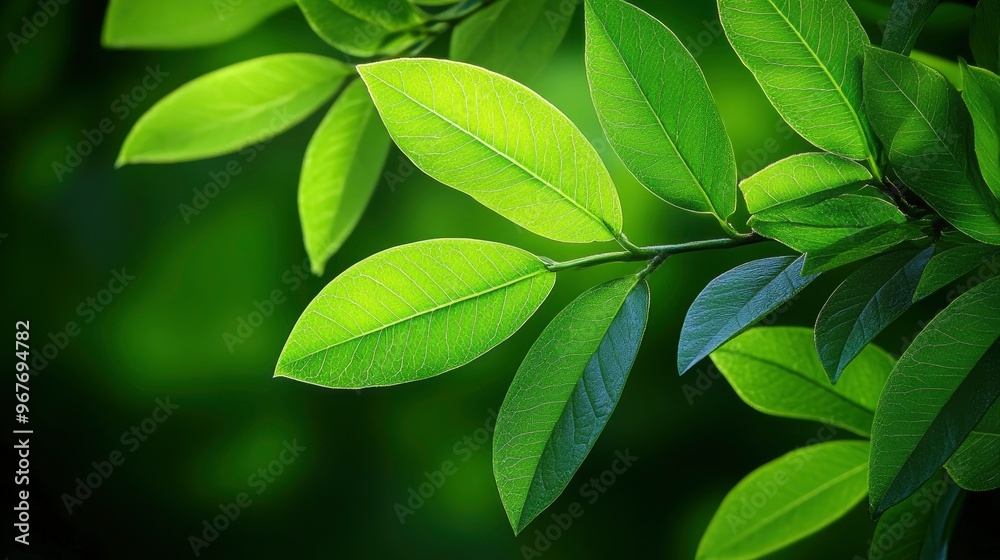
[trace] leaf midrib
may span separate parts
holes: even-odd
[[[872,156],[868,140],[867,134],[854,107],[849,100],[840,85],[799,31],[782,11],[778,7],[773,0],[767,0],[769,4],[773,7],[775,11],[789,27],[816,62],[819,67],[830,81],[834,88],[846,105],[857,129],[861,134],[864,146],[865,156],[869,158]]]
[[[420,311],[356,335],[351,336],[328,346],[303,355],[287,362],[288,365],[294,364],[320,353],[328,351],[334,348],[388,329],[399,324],[413,320],[419,317],[481,297],[507,288],[518,283],[529,280],[541,275],[550,273],[547,269],[541,268],[534,272],[489,288],[469,294],[442,304],[438,304],[431,308]]]
[[[709,196],[702,182],[696,177],[687,160],[679,149],[675,140],[671,137],[658,113],[653,107],[646,92],[615,42],[612,37],[602,18],[598,16],[596,18],[607,38],[607,42],[611,44],[636,87],[639,91],[645,104],[653,115],[664,136],[668,141],[687,171],[691,178],[699,188],[701,194],[707,202],[710,209],[717,215],[722,215]]]
[[[543,185],[551,189],[586,215],[609,233],[614,238],[617,234],[617,228],[613,227],[601,218],[557,187],[544,179],[520,162],[496,148],[475,134],[428,106],[413,97],[405,91],[394,86],[374,73],[367,74],[403,96],[419,107],[457,129],[493,152],[510,162]]]

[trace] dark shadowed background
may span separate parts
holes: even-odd
[[[0,239],[6,332],[12,335],[14,320],[30,320],[37,375],[32,380],[31,548],[13,550],[15,558],[192,558],[190,539],[243,492],[252,500],[199,555],[205,558],[270,557],[337,558],[523,558],[522,546],[536,547],[544,558],[692,558],[702,532],[727,490],[753,468],[830,433],[817,424],[766,417],[743,404],[707,362],[679,379],[674,365],[679,328],[688,304],[711,278],[749,259],[783,252],[774,244],[671,258],[651,279],[652,307],[647,335],[620,405],[588,459],[561,498],[519,537],[513,537],[495,487],[485,430],[527,348],[554,313],[587,287],[636,267],[613,267],[562,274],[551,298],[519,334],[475,363],[428,381],[378,390],[334,391],[272,377],[273,366],[296,317],[325,283],[354,262],[390,246],[436,237],[470,237],[509,243],[558,259],[579,256],[593,249],[561,246],[525,232],[459,193],[415,173],[396,149],[364,220],[321,278],[308,277],[296,208],[296,188],[303,150],[323,111],[271,142],[248,151],[193,163],[113,169],[117,152],[133,122],[159,98],[208,71],[263,54],[303,51],[334,55],[293,8],[222,46],[184,51],[108,51],[99,46],[104,3],[69,0],[24,44],[2,46],[0,108],[4,142]],[[712,1],[635,2],[663,21],[689,46],[702,65],[734,144],[741,178],[785,156],[811,149],[782,122],[722,36]],[[712,218],[689,215],[660,202],[631,179],[606,143],[591,105],[584,70],[581,9],[567,39],[547,70],[529,84],[572,118],[598,148],[618,184],[629,233],[638,244],[661,244],[721,236]],[[865,557],[873,525],[861,505],[844,519],[774,558],[844,558]],[[954,558],[996,558],[1000,503],[995,494],[969,497],[954,544]],[[937,12],[917,48],[945,58],[969,57],[964,37],[972,9],[948,4]],[[985,270],[917,306],[879,339],[895,355],[948,298],[997,271]],[[845,274],[838,271],[817,282],[767,323],[810,326],[824,298]],[[6,0],[0,31],[18,33],[39,7],[37,0]],[[638,458],[601,493],[584,484],[610,467],[619,451]],[[889,8],[879,2],[854,2],[874,41]],[[585,513],[548,544],[535,541],[575,501]],[[407,503],[447,460],[458,466],[428,498]],[[443,56],[443,43],[429,53]]]

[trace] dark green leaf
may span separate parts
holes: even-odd
[[[961,65],[964,87],[962,95],[971,115],[974,128],[975,150],[980,170],[986,182],[994,196],[1000,197],[1000,77],[983,69],[969,66],[962,61]]]
[[[730,141],[701,69],[676,36],[658,21],[638,8],[618,0],[590,0],[587,4],[586,22],[587,38],[587,73],[596,109],[610,143],[627,167],[640,182],[663,200],[689,211],[714,213],[722,223],[736,210],[736,165]]]
[[[882,41],[882,48],[888,50],[902,54],[909,54],[913,47],[921,30],[940,2],[940,0],[894,0],[890,11]]]
[[[532,232],[560,241],[581,243],[612,240],[621,234],[622,218],[617,192],[606,167],[594,148],[568,118],[531,90],[505,77],[477,67],[451,61],[410,58],[358,66],[393,140],[418,168],[443,183],[472,196],[477,201]]]
[[[996,401],[962,445],[949,460],[945,466],[952,479],[962,488],[971,491],[987,491],[1000,488],[1000,401]]]
[[[648,286],[645,281],[633,276],[603,284],[583,294],[556,316],[533,345],[515,376],[498,416],[494,444],[494,472],[504,506],[515,533],[519,532],[561,494],[587,455],[606,424],[618,401],[638,350],[645,328],[649,304]]]
[[[832,154],[809,153],[796,155],[774,163],[742,182],[740,186],[746,198],[748,209],[752,214],[749,224],[759,234],[778,241],[800,252],[818,251],[844,239],[872,229],[906,222],[905,216],[874,187],[868,185],[873,176],[861,165]]]
[[[929,67],[905,56],[873,47],[868,49],[864,71],[866,107],[874,129],[888,150],[889,161],[899,178],[944,218],[961,231],[980,241],[1000,245],[1000,223],[996,220],[997,200],[969,176],[970,164],[966,151],[967,113],[956,91],[940,74]]]
[[[349,14],[366,22],[376,23],[390,31],[396,31],[411,28],[421,23],[424,19],[422,13],[413,6],[409,0],[328,0]]]
[[[816,276],[802,276],[803,258],[775,257],[750,262],[727,272],[710,282],[692,304],[685,318],[680,337],[677,366],[681,375],[726,342],[750,327],[796,295],[810,283]]]
[[[932,257],[925,268],[913,297],[913,302],[922,299],[944,287],[980,266],[986,265],[994,273],[1000,269],[1000,265],[997,261],[1000,251],[997,247],[980,244],[966,244],[940,251]]]
[[[794,130],[819,148],[853,159],[867,159],[871,157],[866,128],[861,115],[862,97],[861,78],[864,46],[868,45],[868,38],[857,17],[845,0],[786,0],[779,2],[771,0],[719,0],[720,19],[729,41],[743,62],[752,72],[775,108]]]
[[[888,510],[879,520],[872,539],[869,554],[869,560],[942,560],[946,558],[951,531],[958,511],[962,495],[961,489],[949,481],[940,470],[936,475],[904,502]]]
[[[154,0],[111,0],[107,8],[102,35],[102,45],[111,48],[167,49],[197,47],[215,44],[227,41],[245,33],[276,13],[294,4],[294,0],[242,0],[238,3],[216,0],[172,0],[167,2]]]
[[[885,381],[896,361],[880,348],[870,344],[846,369],[844,379],[836,385],[831,385],[815,352],[812,330],[799,327],[768,327],[751,329],[712,353],[712,360],[740,397],[750,406],[764,413],[782,417],[813,420],[845,428],[859,435],[866,436],[870,433],[876,404]]]
[[[298,204],[304,239],[313,274],[321,275],[330,256],[336,253],[359,221],[380,178],[382,168],[390,146],[390,139],[362,82],[358,80],[351,84],[338,99],[316,130],[306,151],[299,184]]]
[[[1000,73],[1000,23],[1000,0],[980,0],[976,6],[970,35],[970,45],[974,54],[977,65],[990,70],[996,73]]]
[[[500,0],[468,18],[456,27],[451,40],[451,58],[487,68],[522,82],[528,81],[544,68],[564,38],[579,0]]]
[[[317,35],[330,45],[344,53],[359,57],[369,57],[379,54],[401,50],[419,40],[421,36],[418,32],[400,32],[395,34],[379,20],[369,21],[344,9],[340,4],[345,2],[327,0],[297,0],[300,8],[309,24]],[[400,0],[397,3],[406,3]]]
[[[196,160],[229,153],[276,136],[303,120],[331,97],[351,72],[351,68],[335,60],[311,54],[277,54],[245,61],[207,74],[187,83],[158,102],[137,121],[125,140],[116,165],[135,163],[160,163]]]
[[[889,254],[867,263],[845,280],[832,294],[817,317],[815,332],[815,344],[820,359],[832,382],[836,383],[844,369],[876,336],[910,307],[923,270],[935,249],[931,247],[917,253],[909,251]]]
[[[1000,362],[1000,320],[1000,278],[994,278],[963,294],[933,320],[916,338],[900,359],[889,378],[880,399],[872,432],[872,461],[870,471],[871,510],[874,516],[903,501],[932,476],[961,445],[1000,395],[1000,376],[996,375]]]
[[[771,552],[779,550],[820,530],[840,518],[864,498],[869,443],[858,441],[834,441],[802,448],[787,454],[759,468],[747,476],[730,491],[713,517],[699,545],[696,560],[723,560],[759,558]]]
[[[435,376],[470,362],[513,335],[545,300],[556,278],[539,259],[519,249],[499,244],[472,240],[446,239],[420,242],[383,251],[355,265],[330,282],[307,307],[293,329],[279,359],[275,374],[330,388],[358,388],[392,385]]]

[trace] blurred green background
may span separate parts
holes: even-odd
[[[356,261],[390,246],[436,237],[470,237],[509,243],[561,260],[599,249],[560,246],[521,230],[469,199],[418,174],[380,184],[362,224],[320,278],[307,277],[295,201],[301,154],[323,112],[256,150],[189,164],[112,168],[128,129],[156,100],[197,76],[232,63],[273,52],[335,53],[312,33],[297,10],[287,10],[236,41],[212,48],[165,52],[107,51],[99,46],[104,3],[71,0],[16,52],[5,44],[0,73],[4,142],[1,240],[6,320],[30,320],[35,351],[55,340],[32,385],[32,546],[25,558],[183,558],[193,555],[189,539],[243,491],[253,500],[200,554],[206,558],[285,556],[309,558],[520,558],[552,521],[547,512],[518,537],[513,537],[493,482],[489,443],[475,448],[526,350],[550,317],[585,288],[636,267],[613,267],[562,274],[551,298],[520,333],[467,367],[421,383],[367,391],[333,391],[271,377],[275,360],[296,318],[325,282]],[[549,512],[562,514],[575,500],[586,512],[541,553],[546,558],[693,557],[702,531],[727,490],[752,469],[827,432],[812,423],[766,417],[745,406],[707,363],[679,379],[674,364],[679,328],[686,308],[709,279],[747,260],[783,252],[771,245],[671,258],[651,280],[652,308],[646,339],[618,409],[584,466]],[[741,178],[789,154],[811,150],[780,119],[724,40],[711,0],[679,2],[636,1],[670,27],[701,62],[733,141]],[[667,243],[721,236],[712,218],[686,214],[659,201],[634,182],[608,147],[592,109],[584,71],[581,9],[568,38],[549,68],[530,85],[566,113],[597,146],[619,186],[628,235],[639,244]],[[860,505],[848,517],[774,558],[851,558],[865,556],[873,525]],[[1000,505],[994,493],[969,498],[953,548],[955,558],[997,558]],[[946,58],[968,57],[965,34],[972,9],[950,4],[938,11],[918,47]],[[765,323],[808,325],[844,273],[832,273]],[[896,355],[949,296],[943,293],[917,307],[879,340]],[[601,475],[624,450],[639,459],[593,504],[579,492],[589,478]],[[458,470],[401,524],[396,509],[447,460]],[[187,224],[178,206],[187,204],[234,160],[242,170]],[[67,509],[66,497],[116,450],[125,458],[89,496]],[[277,289],[284,299],[238,345],[224,341]],[[7,0],[0,30],[17,33],[39,6],[35,0]],[[874,41],[889,9],[882,3],[854,2]],[[67,155],[106,119],[111,123],[88,156]],[[136,96],[149,66],[166,74],[155,88]],[[394,148],[387,170],[404,176],[412,168]],[[161,424],[149,419],[160,400],[178,406]],[[103,292],[117,273],[135,276],[119,294]],[[287,466],[279,462],[284,444],[306,447]],[[156,430],[139,442],[126,433],[144,422]],[[444,43],[428,52],[443,57]],[[69,320],[80,327],[65,335]]]

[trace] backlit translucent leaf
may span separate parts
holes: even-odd
[[[504,76],[462,63],[427,59],[401,59],[366,65],[359,67],[392,138],[415,165],[433,178],[464,193],[530,231],[556,240],[576,243],[610,240],[620,235],[622,219],[618,196],[607,170],[593,147],[565,115],[532,91]]]
[[[840,518],[864,498],[866,491],[866,476],[868,456],[868,443],[859,441],[834,441],[802,448],[787,454],[755,470],[736,485],[725,498],[712,519],[700,543],[696,557],[700,560],[726,560],[759,558],[771,552],[779,550],[816,532]]]
[[[904,502],[888,510],[879,520],[872,538],[869,554],[869,560],[941,560],[947,558],[947,550],[952,528],[961,502],[961,488],[950,482],[940,470],[934,477]]]
[[[974,54],[977,65],[995,72],[1000,72],[1000,20],[1000,0],[980,0],[976,6],[970,35],[970,45]]]
[[[872,176],[865,167],[832,154],[809,153],[796,155],[774,163],[742,182],[741,187],[749,209],[752,214],[749,224],[759,234],[776,240],[800,252],[816,251],[867,230],[905,222],[905,216],[874,187],[869,186]]]
[[[870,433],[875,407],[884,383],[895,363],[894,359],[880,348],[870,344],[846,369],[843,378],[836,386],[831,384],[815,352],[812,330],[799,327],[768,327],[751,329],[712,353],[712,360],[743,400],[757,410],[775,416],[814,420],[845,428],[864,437]]]
[[[972,491],[987,491],[1000,488],[1000,401],[997,401],[991,408],[965,441],[945,465],[950,476],[960,487]]]
[[[832,293],[817,318],[815,332],[815,344],[820,359],[832,382],[836,383],[844,369],[876,336],[911,306],[916,288],[923,270],[934,251],[932,247],[919,252],[909,251],[893,253],[873,260],[860,268],[850,276]]]
[[[117,162],[119,166],[130,163],[158,163],[196,160],[229,153],[276,136],[303,120],[331,97],[351,71],[349,67],[335,60],[311,54],[277,54],[245,61],[204,75],[182,86],[159,101],[137,121],[125,140]]]
[[[617,404],[643,336],[649,307],[648,287],[644,281],[632,276],[603,284],[583,294],[555,317],[531,348],[515,376],[498,416],[494,442],[494,469],[498,488],[512,526],[518,533],[562,493],[596,441]]]
[[[971,115],[974,128],[975,150],[979,167],[986,182],[994,196],[1000,197],[1000,77],[993,73],[979,68],[969,66],[963,62],[961,66],[964,86],[962,96]],[[1000,27],[1000,20],[995,23]]]
[[[168,2],[153,0],[111,0],[107,8],[102,35],[102,45],[111,48],[143,48],[166,49],[196,47],[215,44],[230,40],[248,31],[272,15],[294,4],[294,0],[242,0],[238,3],[221,0],[172,0]]]
[[[317,129],[306,151],[299,186],[298,204],[304,239],[313,272],[318,275],[322,274],[327,259],[337,251],[357,224],[379,180],[384,162],[390,146],[390,140],[363,83],[359,80],[351,84],[338,99]]]
[[[640,182],[665,201],[687,210],[713,213],[723,221],[736,210],[736,166],[731,144],[711,93],[699,66],[677,37],[657,20],[634,6],[617,0],[590,0],[587,4],[586,20],[587,42],[587,73],[596,109],[609,141],[627,167]]]
[[[551,291],[555,277],[538,258],[513,247],[482,241],[451,239],[420,242],[383,251],[353,266],[329,283],[303,312],[284,347],[275,374],[318,385],[335,388],[357,388],[392,385],[431,377],[468,363],[507,339],[530,317]]]
[[[979,241],[1000,245],[1000,226],[994,214],[998,206],[996,200],[985,187],[980,187],[969,176],[969,163],[966,146],[968,116],[957,92],[940,74],[923,64],[905,56],[873,47],[868,49],[864,71],[866,107],[873,127],[887,149],[890,163],[901,180],[955,227]]]
[[[694,301],[686,315],[680,337],[677,366],[681,375],[729,340],[750,327],[796,295],[810,283],[816,276],[802,276],[803,259],[791,257],[773,257],[750,262],[729,271],[710,282]]]
[[[900,359],[887,382],[878,406],[872,433],[873,448],[870,475],[871,507],[874,516],[904,500],[931,477],[960,446],[1000,395],[1000,376],[996,375],[1000,364],[1000,278],[994,278],[964,293],[936,317],[916,338]]]
[[[989,268],[991,276],[1000,270],[1000,249],[994,246],[979,244],[966,244],[940,251],[932,257],[925,268],[913,297],[914,302],[937,291],[977,268],[984,266]]]
[[[845,0],[719,0],[720,18],[727,37],[744,64],[751,70],[771,102],[788,124],[806,139],[821,149],[855,159],[864,159],[870,156],[869,143],[861,111],[862,102],[861,79],[864,46],[868,44],[868,38],[858,19]]]
[[[536,76],[546,65],[564,38],[579,0],[500,0],[467,18],[456,27],[452,36],[450,58],[486,68],[521,82],[525,82]]]

